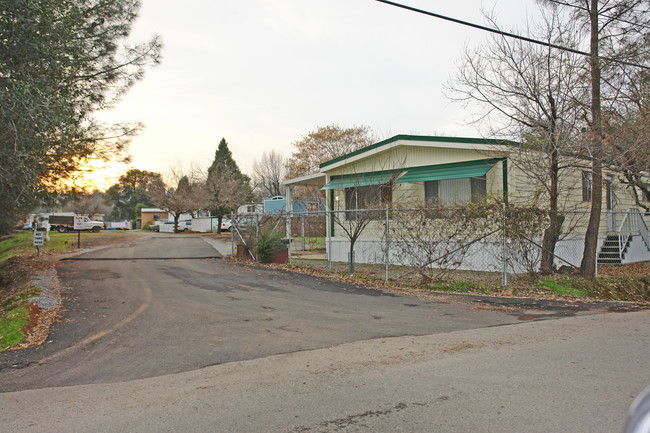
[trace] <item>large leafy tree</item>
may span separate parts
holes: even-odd
[[[211,165],[208,169],[205,185],[207,209],[219,218],[219,222],[218,226],[220,230],[223,215],[233,212],[240,204],[253,199],[253,193],[250,183],[250,179],[246,174],[242,173],[234,159],[225,138],[222,138],[215,153],[215,157]]]
[[[296,150],[286,164],[288,178],[293,178],[318,172],[321,163],[367,146],[372,144],[374,139],[369,128],[364,126],[359,126],[344,128],[335,124],[319,127],[315,130],[310,132],[299,140],[293,143]]]
[[[155,205],[156,199],[165,188],[163,180],[160,173],[136,169],[129,169],[126,173],[121,176],[116,184],[112,185],[105,193],[105,201],[113,207],[111,217],[117,219],[133,219],[137,217],[135,208],[139,204],[143,204],[147,206],[151,206]]]
[[[137,16],[141,4],[136,0],[8,0],[0,4],[0,161],[0,204],[3,210],[0,220],[0,231],[6,231],[16,215],[33,205],[38,198],[61,187],[88,160],[96,158],[109,159],[117,157],[126,158],[125,147],[140,126],[128,124],[101,125],[92,117],[96,111],[109,108],[135,83],[142,78],[145,68],[158,62],[161,45],[157,37],[143,44],[128,45],[125,41]]]

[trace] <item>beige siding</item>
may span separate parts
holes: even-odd
[[[332,169],[324,168],[328,182],[332,176],[391,170],[398,172],[403,168],[451,163],[504,156],[502,151],[482,151],[437,147],[433,146],[401,146],[369,156],[356,162]],[[539,170],[539,163],[545,157],[532,153],[524,155],[512,152],[509,156],[507,171],[508,177],[508,197],[511,203],[522,205],[534,205],[544,208],[548,208],[548,196],[543,170]],[[564,225],[565,229],[571,228],[574,235],[583,235],[588,221],[591,203],[582,199],[582,170],[589,171],[589,162],[582,160],[565,160],[563,164],[578,166],[562,170],[560,177],[560,200],[559,207],[568,215]],[[393,190],[393,203],[408,206],[409,203],[421,203],[424,199],[424,182],[396,184]],[[488,194],[499,197],[503,191],[503,163],[499,162],[486,174],[486,185]],[[623,212],[630,208],[636,208],[633,196],[623,183],[614,182],[614,191],[617,212]],[[343,190],[335,190],[335,210],[345,210],[345,194]],[[601,234],[607,234],[607,219],[604,213],[607,209],[605,184],[603,187],[603,212],[600,229]],[[382,222],[372,222],[367,232],[377,232]],[[343,236],[340,227],[336,227],[334,236]],[[616,221],[619,226],[621,217]],[[511,158],[520,158],[516,162]],[[526,169],[537,166],[534,170]],[[605,176],[612,173],[605,171]]]

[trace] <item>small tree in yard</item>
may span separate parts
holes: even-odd
[[[349,260],[349,273],[354,274],[355,250],[355,245],[368,225],[375,221],[380,221],[385,212],[381,209],[384,209],[392,203],[393,182],[393,178],[384,183],[379,185],[360,186],[363,184],[363,175],[358,178],[359,183],[356,186],[345,188],[345,210],[334,209],[332,213],[332,218],[334,222],[343,232],[350,244],[348,262]]]

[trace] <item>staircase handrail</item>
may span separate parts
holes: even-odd
[[[623,250],[626,245],[632,234],[632,225],[633,219],[628,217],[633,214],[636,209],[628,209],[623,218],[618,230],[619,253],[619,257],[622,261],[623,255]]]
[[[650,251],[650,237],[648,228],[643,217],[642,213],[637,210],[636,209],[637,219],[637,223],[639,232],[649,251]]]

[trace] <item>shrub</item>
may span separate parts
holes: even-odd
[[[271,263],[273,257],[277,252],[282,251],[285,247],[281,239],[283,235],[279,232],[266,228],[262,228],[259,233],[259,236],[255,245],[255,250],[261,263]]]

